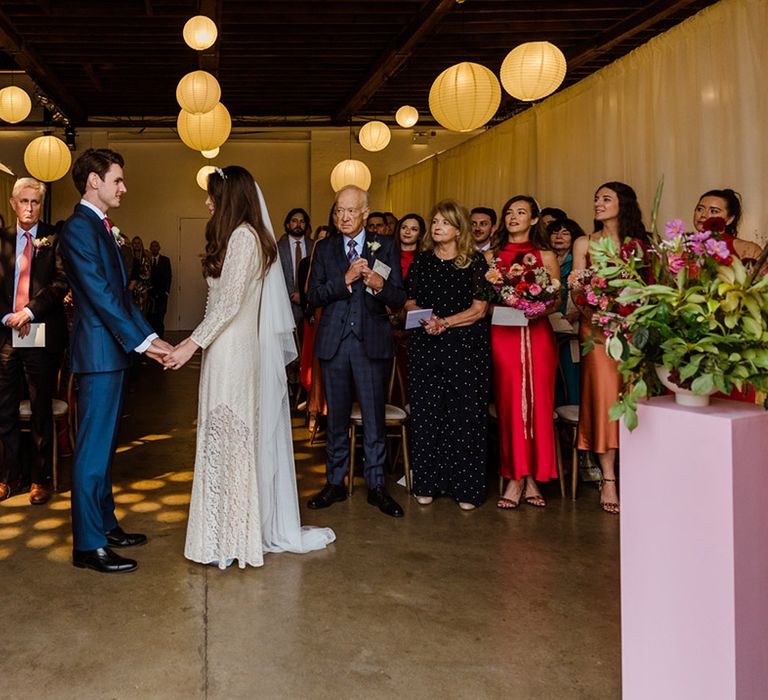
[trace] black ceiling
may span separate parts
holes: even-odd
[[[568,58],[568,71],[563,87],[578,81],[710,4],[714,1],[591,0],[536,2],[513,0],[300,0],[80,0],[1,0],[0,9],[0,69],[23,69],[76,125],[140,123],[146,125],[167,123],[176,117],[175,86],[184,73],[202,66],[219,76],[223,100],[235,122],[345,124],[352,118],[392,117],[399,106],[412,103],[428,119],[427,97],[432,80],[444,69],[462,60],[478,61],[497,73],[505,54],[524,41],[547,40],[557,45]],[[189,17],[201,11],[216,19],[220,36],[213,48],[201,55],[184,45],[181,28]],[[507,95],[495,120],[506,118],[524,106]]]

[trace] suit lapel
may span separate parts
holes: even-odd
[[[75,209],[85,214],[91,221],[96,230],[96,235],[107,239],[107,247],[110,254],[120,270],[123,287],[125,287],[127,283],[126,271],[122,261],[122,257],[120,254],[120,248],[115,239],[107,230],[101,218],[93,210],[88,207],[78,204]]]

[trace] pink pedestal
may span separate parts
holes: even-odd
[[[732,401],[714,399],[708,408],[687,408],[675,405],[673,397],[659,397],[638,406],[639,426],[632,434],[621,426],[621,568],[623,700],[745,700],[768,698],[768,412],[759,407]]]

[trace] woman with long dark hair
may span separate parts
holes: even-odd
[[[762,252],[760,246],[753,242],[738,238],[738,228],[741,220],[742,212],[741,196],[731,188],[709,190],[701,195],[695,208],[693,217],[694,225],[697,231],[704,231],[704,223],[711,218],[722,218],[725,222],[725,230],[722,236],[732,254],[745,261],[757,261]]]
[[[293,334],[293,316],[279,265],[273,265],[277,257],[276,242],[263,198],[249,172],[237,165],[215,170],[209,177],[207,204],[213,216],[207,226],[203,273],[209,285],[205,317],[189,338],[181,342],[163,361],[168,368],[178,369],[202,347],[195,469],[184,556],[194,561],[226,568],[237,558],[240,568],[263,565],[263,552],[291,551],[300,553],[324,547],[335,538],[332,531],[322,528],[300,528],[285,368],[297,355]]]
[[[606,347],[592,327],[592,313],[583,307],[583,320],[580,326],[580,341],[585,342],[594,334],[594,348],[582,358],[582,383],[577,448],[581,450],[589,450],[597,454],[602,474],[600,485],[600,505],[607,513],[618,514],[620,509],[616,481],[615,465],[619,446],[619,421],[609,419],[609,412],[623,388],[617,362],[607,354]],[[648,238],[636,194],[630,186],[620,182],[608,182],[598,188],[594,197],[594,234],[576,239],[573,250],[573,271],[584,270],[590,266],[589,245],[609,236],[619,248],[630,238],[645,244]]]
[[[553,417],[557,357],[557,347],[551,325],[546,316],[559,308],[559,304],[553,304],[537,315],[529,317],[527,326],[491,325],[491,336],[495,397],[498,420],[500,463],[500,475],[508,481],[502,497],[497,501],[497,508],[516,509],[521,501],[536,507],[544,507],[546,503],[536,482],[558,478]],[[503,272],[533,255],[537,267],[544,267],[551,278],[559,280],[559,269],[555,254],[550,250],[545,227],[541,219],[539,206],[532,196],[518,195],[508,200],[500,211],[501,219],[495,234],[496,246],[488,255],[497,257]]]

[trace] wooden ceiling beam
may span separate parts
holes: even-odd
[[[13,58],[16,64],[27,73],[30,77],[60,109],[71,120],[77,122],[83,122],[86,118],[84,111],[79,103],[65,86],[38,54],[36,50],[25,41],[23,37],[18,34],[8,16],[0,8],[0,47]]]
[[[215,22],[218,31],[218,35],[215,43],[209,48],[201,52],[199,56],[198,63],[199,68],[208,72],[218,78],[219,74],[220,55],[219,46],[221,41],[222,13],[222,8],[223,0],[200,0],[200,5],[199,14],[207,16]]]
[[[371,100],[380,87],[404,65],[418,45],[456,5],[456,0],[428,0],[404,29],[397,36],[376,62],[374,68],[357,85],[332,117],[335,123],[344,123]]]

